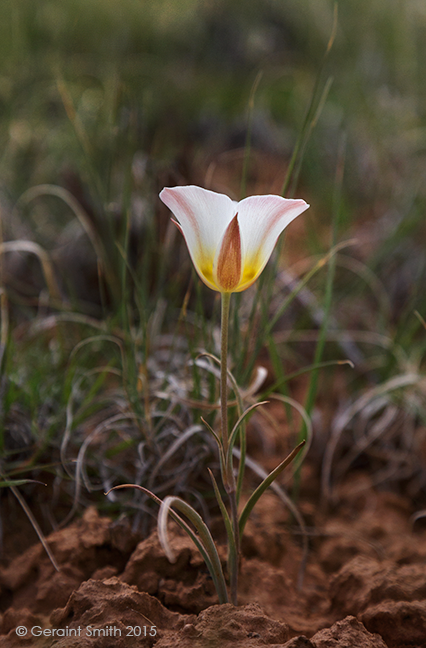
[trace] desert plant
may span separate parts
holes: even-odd
[[[225,195],[192,186],[163,189],[159,197],[171,210],[176,218],[175,223],[185,238],[194,266],[203,282],[221,295],[221,360],[207,354],[220,365],[220,429],[217,433],[208,423],[203,421],[218,445],[222,485],[229,501],[229,512],[215,478],[210,470],[213,487],[224,522],[228,541],[228,569],[232,604],[237,605],[237,596],[240,540],[250,513],[262,494],[294,458],[304,444],[304,440],[267,476],[249,498],[240,514],[238,510],[245,465],[245,435],[242,424],[249,413],[265,402],[255,403],[243,412],[240,403],[238,419],[229,433],[228,379],[233,377],[228,373],[228,334],[231,293],[243,291],[254,283],[263,270],[271,255],[279,235],[290,222],[309,207],[305,201],[288,199],[273,195],[251,196],[237,203]],[[172,562],[175,558],[168,539],[167,520],[169,513],[183,528],[201,552],[211,574],[221,603],[228,601],[226,584],[218,553],[209,530],[199,514],[180,497],[168,496],[162,501],[147,488],[136,486],[160,504],[158,523],[159,538],[166,553]],[[234,447],[239,436],[240,443],[237,479],[234,470]],[[171,508],[176,509],[190,521],[198,534],[178,515]],[[238,397],[238,388],[234,386],[234,394]]]

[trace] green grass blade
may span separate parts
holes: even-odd
[[[191,539],[201,554],[208,568],[214,582],[218,597],[221,604],[228,602],[228,596],[224,577],[219,557],[212,537],[207,527],[197,512],[189,505],[178,497],[166,497],[164,501],[159,498],[153,493],[147,489],[137,484],[124,484],[115,487],[109,490],[106,495],[112,491],[124,488],[135,488],[142,491],[157,503],[160,507],[160,511],[158,519],[159,533],[160,541],[167,556],[172,563],[174,556],[168,542],[166,525],[169,514],[181,527]],[[199,538],[191,528],[176,512],[172,510],[171,506],[175,506],[179,510],[189,519],[199,533]]]
[[[226,508],[215,478],[211,470],[208,468],[209,473],[212,481],[215,494],[225,525],[228,541],[229,548],[229,552],[237,555],[237,550],[235,541],[235,537],[230,517]]]
[[[260,497],[273,482],[294,459],[305,444],[303,440],[260,484],[253,493],[246,504],[240,516],[239,525],[240,537],[242,537],[246,523],[251,512]]]
[[[172,506],[176,508],[188,518],[199,534],[200,542],[197,538],[197,548],[204,547],[203,557],[215,584],[220,603],[224,603],[228,601],[227,590],[220,560],[215,544],[208,528],[198,513],[192,507],[179,497],[173,496],[168,496],[163,500],[158,517],[158,532],[160,541],[170,561],[174,554],[173,553],[168,542],[167,519]],[[194,540],[194,534],[191,534],[190,538]]]
[[[352,368],[354,368],[354,363],[350,360],[347,359],[343,360],[335,360],[325,361],[307,366],[299,370],[286,375],[262,393],[263,397],[266,397],[280,388],[282,382],[288,382],[293,379],[311,371],[320,369],[332,366],[337,366],[348,365]]]
[[[334,14],[331,34],[322,61],[318,70],[314,87],[304,121],[292,155],[281,191],[281,196],[286,196],[291,180],[293,190],[296,185],[297,177],[301,167],[305,148],[311,133],[317,121],[329,90],[330,82],[330,78],[327,82],[325,87],[321,93],[320,99],[317,100],[322,78],[322,73],[324,69],[331,49],[333,45],[337,29],[338,7],[336,2],[334,6]],[[293,173],[296,163],[298,161],[297,169],[296,173]],[[290,193],[287,197],[292,197]]]
[[[248,121],[243,164],[240,193],[240,200],[246,197],[247,179],[250,156],[251,144],[252,130],[255,95],[263,73],[261,69],[256,76],[251,89],[248,105]]]
[[[268,401],[263,401],[254,404],[247,408],[239,418],[235,424],[230,435],[229,442],[229,454],[232,455],[232,449],[236,439],[240,426],[245,419],[248,414],[256,408],[262,405],[266,405]]]

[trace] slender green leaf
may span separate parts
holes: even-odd
[[[167,522],[167,518],[173,506],[187,517],[193,525],[197,531],[201,540],[201,543],[205,551],[203,556],[214,582],[219,598],[220,603],[225,603],[228,599],[227,590],[220,560],[215,544],[208,528],[198,513],[192,507],[179,497],[173,496],[168,496],[163,500],[158,517],[158,532],[160,541],[170,561],[174,562],[174,555],[168,540]]]
[[[211,470],[208,468],[209,473],[212,481],[215,493],[216,498],[223,517],[228,539],[228,544],[230,553],[237,555],[237,550],[235,541],[235,537],[230,517],[224,503],[219,489],[217,483]]]
[[[142,491],[157,503],[160,507],[160,511],[158,520],[160,541],[169,559],[173,557],[167,538],[167,530],[163,527],[169,514],[183,529],[191,539],[201,554],[208,568],[214,582],[220,604],[228,602],[228,596],[224,577],[219,557],[209,530],[197,512],[185,502],[179,498],[175,497],[167,497],[164,501],[159,498],[153,493],[147,489],[137,484],[123,484],[112,488],[104,495],[108,495],[111,491],[126,488],[135,488]],[[176,512],[170,508],[174,506],[183,512],[193,524],[200,535],[200,539],[192,529]]]
[[[256,403],[252,405],[244,411],[235,424],[230,435],[229,442],[229,454],[228,461],[232,454],[233,445],[234,445],[238,432],[240,426],[248,414],[256,408],[260,406],[268,403],[268,401],[262,401]]]
[[[304,439],[261,483],[252,494],[245,506],[240,516],[239,525],[240,537],[242,536],[246,523],[251,512],[258,500],[265,491],[281,473],[294,459],[305,444]]]
[[[4,487],[19,486],[24,485],[30,483],[36,483],[41,485],[46,486],[46,484],[37,480],[29,479],[6,479],[1,481],[0,482],[0,487]]]

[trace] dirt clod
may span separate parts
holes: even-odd
[[[315,634],[311,641],[315,648],[387,648],[380,636],[376,634],[371,634],[354,616],[349,616],[344,619],[336,623],[330,628],[322,630]]]
[[[229,604],[212,606],[200,613],[194,624],[187,625],[176,635],[161,640],[156,644],[156,648],[173,648],[177,645],[181,648],[218,648],[229,645],[238,648],[255,648],[266,645],[283,644],[289,637],[289,629],[286,624],[267,617],[262,609],[256,603],[236,608]]]
[[[426,644],[426,601],[413,601],[409,602],[401,601],[388,601],[369,608],[362,614],[362,621],[369,630],[371,632],[379,633],[385,641],[388,648],[423,648]]]
[[[398,566],[390,560],[381,562],[370,558],[359,556],[346,563],[333,579],[330,590],[332,603],[335,609],[347,614],[356,614],[379,602],[390,600],[395,601],[411,601],[421,599],[426,599],[426,564],[417,564]]]

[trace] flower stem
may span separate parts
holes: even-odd
[[[233,538],[233,542],[228,542],[229,550],[229,558],[228,567],[230,580],[231,596],[231,600],[234,605],[237,605],[238,572],[239,566],[239,526],[235,477],[233,471],[233,460],[229,445],[228,416],[227,360],[228,354],[228,337],[230,302],[231,293],[221,293],[221,372],[220,389],[221,411],[221,437],[224,462],[222,473],[222,477],[225,490],[227,491],[230,503]]]
[[[232,604],[236,606],[238,605],[238,577],[240,557],[239,547],[240,543],[239,536],[239,525],[237,503],[235,483],[235,479],[233,482],[234,488],[228,493],[231,506],[231,516],[234,538],[234,544],[235,550],[229,552],[229,563],[228,567],[230,580],[231,600]]]
[[[221,414],[221,437],[225,459],[227,457],[229,445],[228,424],[227,399],[227,367],[228,345],[228,339],[229,317],[231,293],[221,293],[221,367],[220,390]]]

